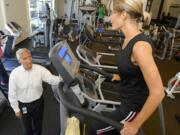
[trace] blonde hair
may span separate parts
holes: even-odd
[[[16,57],[19,62],[20,60],[20,55],[24,52],[32,53],[26,48],[22,48],[16,51]]]
[[[151,15],[147,12],[143,11],[143,1],[141,0],[114,0],[113,3],[113,10],[116,12],[121,13],[122,11],[126,11],[132,19],[134,19],[138,22],[143,22],[143,25],[149,25],[151,20]]]

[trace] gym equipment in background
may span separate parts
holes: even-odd
[[[178,72],[175,76],[168,81],[168,87],[166,88],[165,89],[166,92],[168,97],[172,98],[170,99],[175,99],[175,96],[172,94],[176,93],[180,93],[180,72]]]
[[[174,56],[174,52],[177,51],[179,51],[180,49],[180,14],[179,16],[176,23],[174,28],[173,29],[173,33],[172,31],[173,36],[171,44],[170,52],[169,59],[170,59]]]
[[[119,32],[114,31],[110,33],[111,32],[106,32],[100,33],[102,39],[99,39],[97,38],[98,34],[96,34],[90,26],[86,25],[85,26],[85,32],[87,36],[83,43],[84,44],[79,44],[76,50],[77,53],[79,58],[84,62],[89,65],[94,67],[105,68],[113,69],[117,69],[117,66],[115,66],[115,55],[114,50],[115,52],[119,50],[119,46],[120,48],[124,38],[124,35],[121,33],[117,33]],[[87,47],[87,42],[89,42],[93,44],[102,45],[108,46],[107,47],[108,52],[97,52]],[[105,58],[103,57],[110,57],[112,58],[110,62],[109,60],[108,62],[104,60],[103,61],[101,60]],[[117,38],[118,40],[119,41],[114,41],[114,38]],[[109,38],[112,40],[106,40],[109,39]],[[104,39],[105,37],[106,39],[105,41]]]
[[[2,48],[3,52],[4,56],[3,54],[2,62],[5,68],[8,73],[9,74],[13,69],[19,65],[19,64],[16,58],[15,57],[14,51],[17,38],[19,37],[22,32],[22,27],[15,22],[10,22],[5,25],[6,30],[10,33],[9,34],[5,34],[4,32],[3,39],[3,44]]]
[[[2,113],[7,104],[7,100],[3,93],[2,92],[0,87],[0,115]]]
[[[162,60],[163,60],[168,57],[168,55],[170,51],[171,43],[173,35],[165,26],[163,26],[159,29],[161,30],[158,32],[158,38],[156,44],[155,42],[156,46],[155,52],[156,54],[154,56],[159,59]],[[159,51],[160,49],[160,53]]]

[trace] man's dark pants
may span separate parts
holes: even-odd
[[[37,100],[30,103],[23,103],[19,102],[19,106],[21,111],[23,115],[21,119],[20,119],[22,130],[22,134],[25,135],[41,135],[42,131],[43,112],[44,110],[44,101],[42,96],[41,98]]]

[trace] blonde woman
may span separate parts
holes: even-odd
[[[122,135],[135,135],[144,122],[145,122],[156,109],[161,102],[164,97],[163,84],[158,70],[153,58],[152,53],[152,44],[151,40],[142,33],[139,28],[139,23],[143,22],[146,25],[150,23],[150,15],[146,12],[143,11],[143,0],[113,0],[113,11],[110,17],[113,29],[122,31],[125,36],[124,44],[117,54],[117,58],[116,60],[119,72],[119,74],[114,74],[113,80],[119,80],[119,90],[121,97],[121,101],[122,103],[118,109],[106,116],[113,119],[125,123],[122,131],[116,131]],[[113,129],[113,127],[104,124],[99,122],[98,121],[96,125],[94,121],[89,134],[102,134],[109,131]]]

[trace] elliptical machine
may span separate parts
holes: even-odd
[[[97,119],[115,127],[118,129],[122,128],[122,125],[118,122],[113,121],[101,115],[99,112],[105,111],[110,105],[115,107],[116,106],[120,105],[120,102],[99,99],[98,95],[96,90],[93,89],[93,86],[90,81],[89,81],[79,73],[80,67],[92,68],[88,66],[87,67],[84,65],[80,65],[80,63],[74,55],[71,50],[66,41],[63,41],[53,47],[49,54],[50,56],[51,61],[58,72],[62,77],[64,81],[60,83],[57,92],[57,96],[59,97],[60,101],[60,116],[61,120],[60,125],[61,131],[61,135],[64,135],[66,130],[67,122],[66,122],[68,117],[73,115],[74,114],[81,115],[85,115],[86,117],[90,117],[94,119]],[[104,72],[101,73],[107,77],[112,78],[111,74],[107,74]],[[82,120],[83,118],[85,116],[80,116]],[[97,69],[93,68],[94,72]],[[89,86],[87,89],[87,85]],[[95,72],[98,72],[98,68],[97,71]]]
[[[97,72],[108,78],[112,79],[112,75],[102,71],[96,68],[91,67],[87,65],[82,65],[77,59],[72,52],[66,41],[62,41],[55,45],[52,49],[49,54],[51,61],[58,73],[60,74],[64,81],[60,83],[56,92],[57,92],[57,98],[59,99],[60,103],[60,119],[61,117],[60,126],[61,131],[60,135],[64,135],[67,125],[67,118],[74,115],[78,117],[81,121],[81,123],[84,123],[84,118],[87,117],[85,118],[95,119],[112,126],[119,130],[123,127],[123,124],[108,118],[102,115],[101,112],[109,112],[113,110],[109,110],[109,106],[111,106],[111,109],[116,109],[117,106],[120,105],[120,102],[111,101],[109,100],[103,99],[101,95],[103,91],[99,91],[95,89],[94,90],[92,83],[83,76],[84,75],[80,73],[80,68],[85,68],[92,71],[93,74],[93,72]],[[164,118],[161,104],[159,108],[161,122],[162,134],[165,135]],[[138,132],[138,134],[142,134],[142,132]]]

